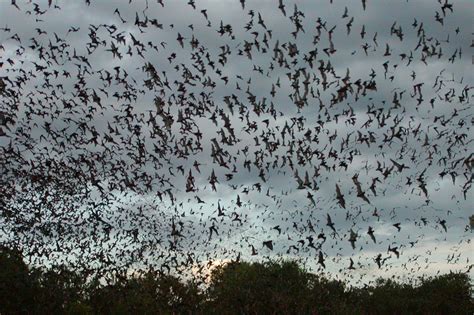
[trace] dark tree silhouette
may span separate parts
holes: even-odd
[[[341,281],[333,280],[308,272],[294,261],[269,261],[264,263],[234,262],[218,266],[211,272],[210,279],[206,286],[200,286],[192,279],[184,281],[177,277],[150,270],[136,275],[117,274],[108,284],[97,278],[88,280],[87,276],[59,266],[45,270],[30,268],[24,263],[20,251],[3,248],[0,252],[0,314],[7,314],[473,314],[474,306],[469,275],[462,273],[451,273],[434,277],[418,279],[418,283],[399,283],[390,279],[379,279],[370,286],[362,287],[352,287]]]

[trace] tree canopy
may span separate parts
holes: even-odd
[[[0,314],[7,314],[473,314],[474,308],[470,279],[467,273],[452,273],[430,277],[420,278],[417,284],[397,282],[391,279],[380,279],[364,287],[353,287],[341,281],[329,279],[307,271],[295,261],[233,262],[220,265],[212,270],[207,285],[199,285],[195,278],[184,280],[179,277],[151,270],[139,275],[117,275],[107,282],[97,278],[93,279],[84,274],[71,271],[61,266],[44,269],[28,267],[19,251],[3,248],[0,252]]]

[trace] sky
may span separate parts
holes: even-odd
[[[2,186],[2,243],[21,247],[34,263],[47,265],[63,263],[82,268],[144,267],[150,265],[177,273],[187,267],[234,260],[298,259],[313,271],[361,284],[380,276],[412,277],[452,270],[469,270],[472,263],[472,232],[468,224],[472,212],[472,66],[473,16],[469,1],[367,1],[365,10],[361,1],[282,1],[286,15],[280,10],[278,1],[245,1],[244,8],[239,0],[179,1],[51,1],[17,1],[17,8],[8,1],[0,2],[0,107]],[[354,175],[367,199],[358,196]],[[336,185],[344,197],[344,206],[337,198]],[[384,262],[380,269],[374,259],[380,254]],[[349,241],[351,233],[357,235],[354,249]],[[370,226],[374,231],[375,243],[367,233]],[[352,258],[356,270],[347,270]],[[326,266],[317,263],[321,253]],[[330,215],[335,233],[327,223]],[[271,240],[273,249],[262,244]]]

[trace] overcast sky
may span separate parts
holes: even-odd
[[[363,280],[410,271],[410,275],[467,269],[473,262],[469,218],[472,212],[472,100],[472,2],[452,0],[452,10],[437,1],[367,1],[365,10],[361,1],[295,1],[284,1],[286,17],[278,7],[278,1],[246,1],[244,10],[238,0],[195,1],[195,9],[186,1],[114,1],[53,1],[50,8],[47,1],[18,2],[18,9],[5,0],[0,3],[0,57],[0,76],[11,93],[2,91],[0,144],[6,153],[1,157],[2,182],[16,193],[4,189],[5,208],[17,214],[2,213],[4,243],[14,240],[24,249],[36,243],[53,251],[49,260],[62,259],[93,261],[101,251],[119,264],[142,254],[157,265],[174,257],[185,262],[189,254],[199,261],[288,257],[302,259],[310,269],[323,271],[317,263],[320,250],[325,255],[327,272],[334,276]],[[150,90],[144,83],[150,79],[146,64],[151,64],[167,87],[157,84]],[[56,177],[39,190],[31,181],[31,174]],[[157,97],[164,101],[163,110],[174,120],[167,128],[164,116],[157,115]],[[135,188],[107,189],[108,185],[123,183],[126,177],[137,183]],[[218,141],[228,166],[210,156],[217,148],[213,139]],[[156,127],[165,136],[153,137],[148,115],[155,115]],[[356,173],[369,202],[359,197],[353,179]],[[303,95],[305,84],[311,89],[303,106],[297,106],[297,97]],[[347,96],[331,103],[348,81],[350,86]],[[147,156],[167,147],[158,164]],[[336,183],[345,197],[345,210],[337,200]],[[387,260],[381,269],[373,260],[378,254]],[[307,173],[310,184],[298,188],[297,175],[304,181]],[[350,230],[357,234],[355,250],[349,242]],[[213,171],[218,179],[215,191],[209,181]],[[336,236],[327,224],[328,213],[335,224]],[[180,227],[180,236],[172,235],[172,222]],[[101,195],[93,181],[101,183],[107,197]],[[350,257],[356,264],[356,271],[347,271]],[[105,226],[112,226],[111,239],[104,236]],[[367,233],[369,226],[375,231],[376,244]],[[68,195],[61,189],[70,186],[78,190]],[[377,89],[358,89],[374,81]],[[186,189],[190,173],[194,179],[192,189]],[[398,247],[400,259],[386,249]],[[71,170],[86,173],[80,181]],[[313,237],[316,248],[308,247],[308,237]],[[376,177],[376,196],[369,188]],[[213,224],[220,235],[208,235]],[[273,251],[261,244],[271,239]],[[399,171],[392,160],[407,167]],[[303,29],[293,35],[299,20]],[[218,32],[230,24],[232,32]],[[279,65],[279,51],[287,63]],[[42,232],[45,226],[53,232],[49,236]],[[399,130],[402,136],[389,138]],[[327,241],[316,238],[322,232]],[[109,72],[112,84],[105,83]],[[192,165],[200,162],[200,172]],[[314,55],[311,67],[307,57]],[[223,144],[223,137],[234,140]],[[91,140],[96,132],[98,144]],[[112,135],[110,128],[120,131]],[[128,231],[138,230],[138,236]]]

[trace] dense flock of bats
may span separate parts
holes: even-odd
[[[398,1],[404,11],[386,16],[375,26],[367,19],[377,14],[372,1],[321,1],[315,10],[309,2],[279,0],[262,8],[260,2],[239,0],[220,3],[231,12],[221,18],[211,2],[158,0],[109,2],[14,1],[1,3],[2,14],[18,17],[0,27],[0,221],[2,245],[20,248],[32,264],[67,264],[86,272],[103,274],[133,268],[137,270],[153,268],[168,274],[192,269],[197,276],[220,261],[277,258],[298,258],[314,270],[337,272],[339,277],[351,277],[360,283],[370,273],[387,272],[396,267],[409,274],[421,273],[435,263],[450,264],[466,272],[473,268],[465,249],[470,247],[472,203],[473,132],[472,86],[462,62],[470,66],[470,54],[461,43],[471,33],[455,24],[456,1],[433,0],[425,17],[409,16],[415,1]],[[75,5],[91,16],[77,17]]]

